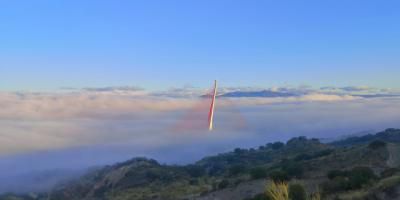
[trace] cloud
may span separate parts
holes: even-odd
[[[302,96],[304,97],[299,98],[304,101],[347,101],[359,99],[359,97],[357,97],[349,95],[331,95],[327,94],[313,93],[315,94],[309,94]]]
[[[0,93],[0,105],[3,109],[0,110],[0,119],[16,120],[27,119],[48,120],[55,119],[70,119],[93,118],[113,118],[126,115],[140,117],[143,111],[150,112],[160,112],[183,109],[189,107],[194,103],[190,100],[165,98],[154,97],[135,93],[102,93],[84,92],[44,94],[26,93],[3,93]]]
[[[189,87],[171,89],[166,91],[151,92],[135,87],[109,87],[47,93],[13,92],[0,92],[0,146],[0,155],[9,155],[36,151],[75,148],[85,146],[120,143],[127,142],[138,147],[138,149],[152,149],[164,147],[180,141],[184,143],[193,140],[193,133],[206,126],[207,121],[208,99],[199,97],[208,92],[206,89]],[[242,137],[240,127],[248,119],[252,119],[257,115],[257,121],[264,119],[272,113],[267,109],[290,108],[294,105],[301,105],[313,107],[324,105],[332,105],[345,107],[349,105],[360,105],[367,110],[384,105],[391,105],[381,111],[385,113],[392,112],[398,98],[366,98],[356,95],[326,92],[320,92],[327,89],[312,89],[308,87],[277,87],[263,90],[290,93],[295,95],[268,97],[229,97],[218,99],[216,117],[222,119],[216,124],[223,133],[217,135],[221,139]],[[240,91],[245,92],[251,92],[257,90],[249,87],[239,88],[221,88],[221,94]],[[252,125],[250,132],[265,128],[264,123]],[[298,118],[306,118],[308,113],[299,113]],[[305,126],[302,124],[295,124],[292,126]],[[180,135],[179,131],[188,133]],[[303,109],[301,106],[293,109]],[[281,115],[278,111],[275,115]],[[201,140],[201,136],[195,140]],[[288,120],[281,117],[283,121]]]
[[[9,104],[0,111],[0,156],[60,149],[70,149],[93,146],[125,145],[130,147],[131,156],[153,152],[155,156],[158,149],[170,149],[175,146],[220,144],[222,149],[242,145],[244,141],[254,145],[260,141],[284,140],[297,135],[307,135],[325,137],[332,137],[336,134],[345,134],[370,129],[387,128],[396,124],[400,118],[400,112],[396,105],[400,102],[400,98],[381,98],[367,99],[359,97],[320,94],[316,93],[297,97],[263,98],[221,98],[217,100],[216,124],[216,131],[211,134],[206,130],[207,112],[207,104],[199,110],[193,109],[204,100],[200,98],[194,99],[155,97],[151,96],[127,97],[123,95],[98,94],[94,97],[85,92],[62,94],[17,94],[0,95],[2,104]],[[184,129],[174,129],[179,124],[185,124]],[[198,128],[199,123],[204,129]],[[38,108],[38,104],[43,107]]]
[[[30,170],[43,170],[61,168],[79,169],[95,165],[109,164],[138,156],[148,156],[166,163],[183,163],[192,162],[205,156],[230,150],[236,147],[252,147],[279,140],[283,141],[295,136],[305,135],[309,137],[326,138],[333,138],[366,130],[379,130],[391,127],[398,127],[400,120],[400,97],[379,97],[369,98],[338,92],[323,92],[319,89],[282,87],[270,89],[279,92],[293,92],[297,95],[281,97],[262,97],[218,98],[215,116],[215,131],[209,133],[206,126],[209,99],[199,97],[208,91],[192,87],[187,87],[158,92],[151,92],[143,90],[121,90],[117,89],[101,90],[78,90],[48,93],[10,92],[0,92],[0,156],[0,177],[26,173]],[[239,91],[260,91],[253,88],[223,88],[220,93]]]
[[[0,93],[0,128],[0,154],[9,154],[51,149],[63,148],[123,141],[127,138],[133,137],[137,141],[143,142],[154,137],[160,138],[158,132],[165,132],[161,127],[167,129],[178,124],[184,124],[187,130],[194,127],[205,126],[208,107],[207,99],[197,97],[202,92],[188,92],[184,90],[172,90],[170,95],[153,94],[140,90],[140,94],[130,91],[121,93],[117,90],[102,90],[93,90],[86,90],[63,93],[54,93],[4,92]],[[227,98],[218,100],[218,108],[226,108],[286,103],[292,103],[318,101],[345,101],[358,99],[354,97],[318,94],[310,94],[297,97],[265,98]],[[143,133],[152,133],[152,135],[140,135]],[[192,113],[189,117],[182,113]],[[153,140],[151,144],[159,144]],[[167,141],[166,138],[158,141]]]
[[[87,89],[70,92],[38,93],[20,92],[0,92],[0,120],[40,120],[83,119],[101,119],[106,118],[110,119],[132,117],[143,117],[150,114],[155,115],[173,111],[179,111],[192,108],[200,101],[199,97],[207,92],[207,90],[192,88],[173,89],[163,92],[148,92],[144,90],[122,87],[109,88]],[[302,95],[287,93],[268,92],[266,97],[266,90],[260,94],[259,92],[241,93],[226,93],[229,94],[239,94],[239,96],[232,95],[232,97],[253,97],[240,100],[234,100],[240,103],[253,104],[283,103],[313,101],[335,101],[352,100],[360,98],[356,96],[318,93],[307,93]],[[219,106],[230,106],[229,101],[221,100]],[[293,91],[288,89],[278,89],[281,91]],[[233,89],[226,89],[222,91],[233,91]],[[274,94],[273,96],[268,94]]]
[[[143,149],[145,144],[146,148],[157,148],[178,141],[168,133],[174,132],[174,126],[184,130],[184,131],[197,130],[202,127],[206,127],[207,119],[208,101],[198,96],[204,92],[194,88],[184,88],[171,90],[162,95],[139,90],[107,89],[85,90],[63,93],[35,93],[21,92],[17,93],[7,92],[0,93],[0,128],[0,155],[4,155],[36,151],[78,147],[82,146],[124,142],[129,141]],[[222,98],[218,100],[219,115],[223,115],[227,120],[232,113],[226,112],[220,110],[239,109],[246,107],[262,107],[267,105],[316,102],[329,102],[352,101],[362,98],[345,95],[331,95],[315,93],[298,96],[271,98]],[[219,124],[229,123],[224,127],[230,127],[229,132],[236,132],[237,125],[244,120],[237,116]]]

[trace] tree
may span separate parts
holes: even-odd
[[[282,148],[286,145],[284,143],[280,142],[276,142],[271,145],[272,149],[277,150]]]
[[[235,155],[236,154],[240,154],[238,155],[246,153],[248,151],[246,149],[236,148],[234,150]]]

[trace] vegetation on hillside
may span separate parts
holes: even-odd
[[[330,144],[322,144],[316,139],[308,139],[304,137],[293,138],[286,143],[279,142],[263,145],[256,149],[244,149],[238,148],[231,152],[208,157],[190,165],[180,166],[163,165],[154,160],[143,158],[137,158],[100,169],[94,170],[82,177],[78,180],[59,186],[49,193],[43,194],[32,194],[20,196],[9,194],[1,196],[0,200],[136,200],[146,200],[209,199],[213,196],[217,196],[221,199],[251,199],[255,200],[270,199],[274,196],[293,200],[326,199],[395,199],[399,197],[400,175],[400,164],[396,158],[400,144],[387,141],[388,137],[393,138],[400,137],[400,131],[393,129],[388,130],[372,137],[351,138],[347,140]],[[246,193],[240,192],[241,188],[246,188]],[[268,180],[266,192],[264,180]],[[352,140],[356,143],[351,145]],[[239,191],[236,196],[235,190]]]

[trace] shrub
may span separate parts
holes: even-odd
[[[271,198],[264,194],[259,194],[257,195],[252,198],[246,199],[247,200],[271,200]]]
[[[197,179],[190,179],[189,182],[190,185],[198,185],[199,184],[199,180]]]
[[[224,179],[224,180],[221,181],[218,185],[218,189],[224,189],[228,187],[230,183],[229,182],[229,181]]]
[[[214,176],[222,174],[225,170],[225,166],[223,164],[219,163],[216,163],[212,165],[208,171],[208,173],[210,176]]]
[[[287,174],[291,177],[301,177],[303,175],[304,171],[304,169],[301,163],[296,162],[292,161],[288,161],[283,163],[282,169],[287,172]]]
[[[322,156],[327,156],[333,153],[335,151],[332,149],[327,149],[325,150],[324,150],[317,152],[313,155],[313,158],[324,157]]]
[[[289,174],[288,176],[287,172],[280,170],[274,170],[276,171],[272,171],[269,175],[270,178],[275,182],[284,182],[289,180]]]
[[[162,175],[163,172],[161,170],[155,169],[152,169],[148,170],[145,174],[146,178],[153,180],[157,179],[161,179],[163,176],[162,177],[163,173]]]
[[[246,167],[244,165],[240,164],[238,164],[231,166],[229,169],[229,174],[232,175],[236,175],[241,174],[245,172],[246,172]]]
[[[356,167],[349,171],[347,171],[333,170],[329,172],[328,173],[328,177],[330,181],[323,183],[322,186],[324,192],[329,193],[333,193],[346,190],[360,189],[361,188],[366,184],[370,183],[372,180],[376,179],[376,177],[374,173],[370,168],[366,167]]]
[[[193,177],[200,177],[206,174],[204,173],[206,172],[204,168],[200,166],[193,165],[189,165],[185,167],[186,170],[189,175]]]
[[[400,185],[400,176],[392,176],[394,177],[390,177],[383,180],[381,182],[379,185],[379,188],[384,191],[387,192],[391,192],[394,188],[395,190],[395,187]]]
[[[268,175],[266,168],[262,167],[258,167],[254,168],[250,170],[250,174],[253,179],[259,179],[266,178]]]
[[[335,179],[334,178],[342,176],[342,177],[347,175],[347,173],[343,171],[339,170],[332,170],[327,173],[327,177],[331,180]]]
[[[349,186],[347,178],[343,177],[337,177],[333,179],[333,180],[325,182],[322,184],[322,188],[325,193],[336,193],[340,191],[346,190]]]
[[[301,184],[292,184],[290,185],[289,186],[289,196],[291,200],[307,200],[307,196],[306,192],[304,188]]]
[[[374,173],[371,168],[365,167],[356,167],[351,170],[349,174],[349,185],[350,189],[358,189],[362,187],[364,185],[368,183],[372,180],[376,178],[375,174]]]
[[[385,178],[390,177],[400,172],[400,170],[396,168],[391,168],[387,169],[382,172],[381,172],[380,176],[382,177],[380,178]]]
[[[371,142],[368,147],[374,150],[385,147],[386,146],[386,142],[380,141],[381,140],[377,140],[372,142]]]
[[[308,199],[313,200],[321,200],[321,194],[318,192],[310,194],[310,198]]]
[[[312,154],[300,153],[302,154],[297,155],[294,159],[294,161],[298,161],[309,160],[325,156],[329,155],[334,152],[332,149],[327,149],[325,150],[319,151]]]
[[[308,160],[312,159],[312,156],[308,154],[303,153],[298,155],[294,158],[295,161],[299,161]]]

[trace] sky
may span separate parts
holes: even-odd
[[[335,1],[240,1],[222,0],[186,1],[182,0],[160,1],[153,0],[145,1],[79,1],[75,0],[65,1],[40,0],[36,1],[7,1],[0,1],[0,90],[13,91],[31,91],[56,90],[61,87],[72,87],[137,86],[152,90],[159,90],[186,85],[208,87],[213,79],[218,79],[226,86],[261,86],[265,87],[284,85],[339,86],[349,86],[398,87],[400,80],[396,78],[400,71],[398,56],[400,52],[399,26],[400,14],[397,9],[400,3],[396,1],[341,0]]]
[[[400,32],[399,1],[337,0],[315,1],[207,0],[197,1],[175,0],[99,1],[3,0],[0,6],[0,192],[19,189],[32,178],[32,186],[48,186],[37,184],[33,175],[49,170],[81,170],[122,161],[138,156],[154,158],[163,163],[182,164],[191,163],[203,157],[229,151],[237,147],[246,148],[255,147],[276,141],[286,141],[292,137],[303,136],[329,141],[355,134],[375,133],[390,128],[400,128],[400,66]],[[207,112],[210,101],[202,96],[209,93],[214,79],[219,80],[214,126],[214,132],[207,131]]]

